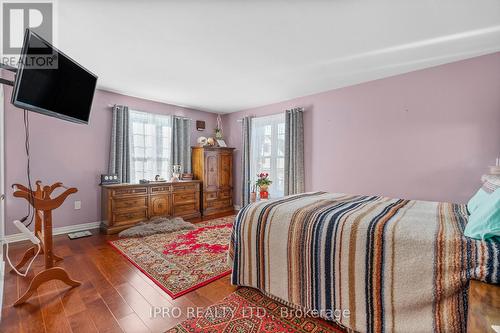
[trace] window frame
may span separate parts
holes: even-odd
[[[149,171],[146,167],[149,160],[153,160],[154,165],[151,171],[153,177],[158,174],[168,179],[171,175],[170,167],[171,163],[172,137],[173,117],[170,115],[166,115],[151,113],[135,110],[130,110],[129,125],[130,157],[131,183],[138,183],[140,179],[147,179]],[[135,137],[142,137],[143,143],[141,148],[145,150],[141,157],[137,157],[134,150],[139,147],[135,143]],[[154,158],[148,158],[147,148],[155,149],[154,154],[160,150],[166,151],[166,155],[158,155]],[[147,135],[147,125],[154,125],[154,135]],[[142,127],[142,134],[134,131],[134,124],[140,124]],[[154,147],[148,147],[147,137],[153,137]],[[137,171],[136,166],[136,162],[142,163],[142,170]],[[163,132],[163,127],[167,127],[167,134],[158,135]],[[168,138],[165,146],[162,142],[164,138]],[[136,177],[136,173],[141,173],[143,177]],[[164,163],[167,165],[166,169],[161,168]],[[168,128],[171,130],[168,134]]]
[[[259,117],[255,117],[251,119],[250,147],[250,154],[251,158],[250,163],[251,180],[252,188],[255,183],[258,172],[269,172],[273,184],[269,187],[270,197],[275,198],[284,196],[284,182],[285,172],[284,167],[285,151],[284,146],[285,142],[285,113],[281,113]],[[269,137],[270,150],[268,155],[263,150],[261,155],[255,149],[261,149],[266,144],[263,139],[257,148],[257,138],[259,129],[266,131],[265,127],[271,125],[271,133],[263,135]],[[269,170],[262,168],[258,169],[258,163],[266,158],[270,159]],[[283,162],[283,166],[279,168],[279,161],[281,158]],[[282,140],[283,149],[280,152],[280,140]],[[278,184],[281,179],[281,186]],[[267,119],[270,123],[265,123]],[[282,177],[279,176],[282,171]]]

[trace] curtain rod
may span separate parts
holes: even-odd
[[[194,121],[193,119],[188,117],[180,116],[173,114],[175,115],[169,115],[175,117],[182,119],[191,120],[189,121]],[[108,104],[108,107],[112,109],[113,108],[118,105],[116,104]],[[147,113],[152,113],[150,112],[142,111],[140,110],[135,110],[137,111]],[[155,113],[153,114],[157,114],[159,113]]]
[[[276,113],[267,115],[260,116],[260,117],[264,117],[277,115],[282,113],[283,112],[278,112],[280,113]],[[297,107],[292,109],[300,109],[298,108],[302,109],[302,112],[305,112],[306,110],[305,108],[301,107]],[[243,118],[239,118],[241,119],[237,119],[236,122],[242,122],[243,120]],[[249,117],[255,118],[253,117],[257,118],[257,116],[253,115],[249,115]],[[289,110],[291,109],[287,109],[286,111],[285,109],[285,112]]]

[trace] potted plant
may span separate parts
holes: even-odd
[[[268,197],[268,188],[272,183],[272,182],[269,178],[269,173],[265,173],[261,172],[263,173],[257,174],[258,178],[256,182],[256,186],[259,187],[260,193],[260,198],[263,199],[267,199]]]

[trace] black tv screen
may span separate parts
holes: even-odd
[[[92,103],[98,77],[58,50],[38,35],[27,29],[14,86],[12,97],[12,103],[17,107],[75,122],[88,124]]]

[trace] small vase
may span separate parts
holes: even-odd
[[[259,186],[259,188],[262,193],[263,191],[267,192],[268,190],[268,185],[263,185]]]
[[[251,203],[255,203],[256,202],[257,194],[256,192],[251,192],[250,195],[250,201]]]
[[[268,199],[269,195],[268,191],[263,191],[261,190],[259,194],[260,194],[260,199]]]

